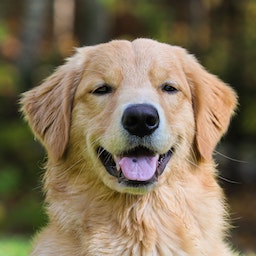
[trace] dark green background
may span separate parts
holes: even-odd
[[[256,0],[154,0],[129,1],[107,0],[82,0],[70,1],[71,5],[59,4],[57,13],[53,6],[59,1],[41,0],[26,0],[22,1],[2,0],[0,4],[0,236],[17,234],[30,235],[47,221],[42,209],[41,179],[45,157],[43,149],[34,139],[26,124],[22,121],[17,102],[20,93],[37,85],[45,78],[53,72],[54,68],[62,63],[64,58],[72,54],[74,47],[95,44],[117,38],[133,39],[139,37],[149,37],[172,44],[181,45],[197,56],[201,63],[211,72],[216,74],[223,80],[230,84],[238,92],[240,105],[229,132],[218,148],[215,156],[220,164],[220,182],[224,189],[231,204],[233,224],[238,227],[232,232],[231,239],[237,247],[248,252],[256,249],[255,239],[256,235],[256,143],[256,15]],[[66,26],[64,21],[68,20],[64,10],[69,10],[73,17]],[[59,10],[62,27],[57,27],[55,18]]]

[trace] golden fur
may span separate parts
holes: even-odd
[[[124,41],[113,41],[109,43],[78,49],[76,54],[72,57],[41,85],[23,94],[21,102],[23,111],[33,131],[47,150],[48,160],[44,181],[49,223],[38,235],[31,255],[89,256],[102,255],[159,255],[198,256],[234,255],[225,243],[226,223],[227,216],[224,197],[221,189],[217,183],[215,166],[212,156],[214,148],[227,129],[237,101],[235,92],[216,77],[208,72],[190,55],[184,49],[147,39],[138,39],[132,42]],[[154,185],[133,187],[123,185],[113,176],[108,173],[99,159],[96,149],[100,146],[104,148],[114,156],[131,149],[141,143],[161,155],[171,148],[175,149],[163,173]],[[123,131],[120,122],[124,109],[130,104],[144,104],[151,104],[159,111],[160,126],[148,140],[138,139],[128,140],[129,135]],[[176,92],[167,92],[161,89],[165,82],[175,86]],[[111,91],[105,92],[105,84],[111,86]]]

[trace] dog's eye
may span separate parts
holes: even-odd
[[[110,86],[106,84],[102,84],[104,85],[100,86],[94,90],[90,92],[93,94],[98,95],[103,95],[111,93],[113,90],[114,89]]]
[[[161,87],[162,91],[165,92],[169,93],[170,94],[177,92],[178,90],[175,86],[174,84],[170,83],[164,83]]]

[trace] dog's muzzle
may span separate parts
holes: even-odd
[[[160,122],[158,111],[154,106],[147,104],[134,104],[136,105],[131,105],[126,108],[122,116],[121,121],[123,127],[130,137],[137,141],[136,145],[132,149],[131,145],[128,146],[129,150],[122,152],[117,155],[113,155],[102,147],[97,148],[97,153],[102,163],[109,174],[117,178],[119,183],[121,183],[127,186],[137,187],[143,185],[143,186],[151,184],[157,181],[159,176],[162,174],[174,150],[173,148],[164,154],[159,154],[151,147],[153,146],[137,143],[146,138],[150,141],[150,138],[159,126]]]

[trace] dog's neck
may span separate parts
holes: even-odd
[[[58,166],[48,165],[48,169],[45,175],[45,180],[46,200],[48,204],[48,210],[54,219],[54,223],[58,223],[59,227],[65,232],[73,232],[69,229],[73,227],[74,231],[79,229],[81,234],[92,239],[96,239],[93,234],[98,231],[105,232],[109,237],[124,236],[127,240],[132,239],[140,244],[144,248],[149,248],[156,245],[161,233],[162,246],[168,246],[168,241],[172,241],[177,239],[176,244],[180,243],[178,237],[169,237],[170,234],[178,234],[186,229],[188,234],[184,234],[184,237],[197,236],[196,240],[208,235],[201,233],[198,223],[210,221],[205,219],[205,215],[209,216],[209,210],[213,202],[207,199],[215,200],[214,206],[218,205],[216,212],[212,208],[212,218],[220,221],[225,213],[223,203],[219,197],[219,187],[209,172],[207,184],[212,183],[211,189],[204,185],[204,181],[200,176],[205,177],[208,175],[200,175],[200,171],[196,173],[187,170],[182,177],[178,177],[174,180],[168,180],[166,184],[162,184],[157,189],[142,195],[138,195],[122,194],[112,190],[104,185],[100,180],[89,176],[81,163],[67,170],[63,171],[62,166]],[[219,223],[220,225],[210,227],[209,229],[218,229],[215,233],[221,236],[224,228],[224,223]],[[190,230],[196,230],[194,234],[189,234]],[[168,230],[173,230],[176,232],[168,232]],[[80,219],[75,217],[80,215]],[[183,209],[179,208],[183,205]],[[190,243],[189,240],[185,243]]]

